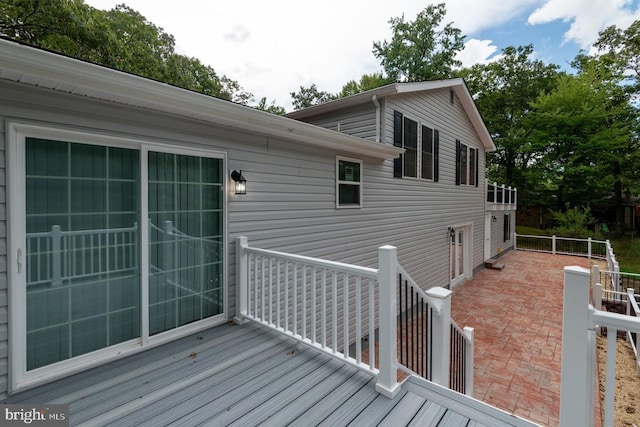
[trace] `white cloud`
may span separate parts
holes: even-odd
[[[494,55],[498,50],[497,46],[493,45],[491,40],[484,40],[470,39],[465,42],[464,50],[457,55],[457,59],[461,61],[463,67],[469,67],[475,64],[485,64],[497,60],[500,55]]]
[[[477,31],[499,26],[520,15],[522,15],[532,8],[541,3],[541,0],[518,0],[512,1],[506,0],[486,0],[482,1],[472,0],[445,0],[447,11],[447,22],[453,21],[455,26],[462,29],[464,34],[472,34]]]
[[[241,25],[235,25],[232,31],[224,35],[224,40],[230,40],[236,42],[243,42],[248,39],[250,35],[250,31]]]
[[[564,42],[574,42],[586,51],[597,40],[599,32],[609,26],[614,25],[625,28],[635,20],[640,18],[640,9],[632,10],[632,1],[628,0],[550,0],[531,13],[527,22],[532,25],[548,23],[557,20],[561,20],[565,22],[571,22],[569,29],[564,35]]]

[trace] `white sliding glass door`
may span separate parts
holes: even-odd
[[[225,180],[223,155],[195,150],[168,148],[132,141],[16,124],[10,131],[9,199],[11,224],[10,245],[11,339],[12,388],[17,389],[125,354],[150,343],[157,343],[224,320],[224,292]]]
[[[148,156],[149,178],[148,182],[150,231],[149,290],[149,330],[152,335],[221,313],[222,309],[222,280],[223,200],[221,159],[215,159],[149,151]]]

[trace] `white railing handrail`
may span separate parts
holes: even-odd
[[[617,331],[621,330],[640,333],[640,318],[598,310],[589,304],[590,276],[589,270],[581,267],[565,267],[564,276],[561,391],[560,410],[560,427],[567,427],[577,425],[594,426],[593,411],[595,399],[595,330],[600,327],[607,327],[607,353],[603,427],[613,427],[614,417],[615,375]]]
[[[370,279],[377,279],[378,270],[376,269],[338,262],[316,258],[300,255],[281,252],[277,251],[252,247],[246,247],[245,250],[248,253],[267,256],[274,257],[293,262],[300,262],[319,267],[334,269],[341,272],[357,274]]]
[[[378,269],[354,265],[266,249],[250,247],[246,237],[239,237],[236,242],[236,321],[241,322],[247,319],[260,323],[305,344],[377,376],[376,391],[391,398],[401,389],[397,379],[398,361],[397,356],[398,274],[434,309],[433,332],[433,348],[440,354],[434,355],[433,382],[449,388],[449,364],[451,329],[450,305],[452,291],[438,287],[423,291],[398,263],[395,246],[379,247]],[[473,375],[473,331],[466,328],[460,331],[465,340],[472,343],[466,348],[467,373]],[[368,336],[373,339],[368,339],[369,361],[361,361],[362,340]],[[473,378],[466,381],[470,386],[466,394],[472,393]],[[376,335],[378,339],[377,369],[375,347]],[[348,349],[355,345],[355,352]]]

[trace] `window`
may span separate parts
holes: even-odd
[[[419,122],[406,117],[401,113],[395,110],[394,115],[394,146],[405,148],[405,153],[394,161],[394,177],[402,178],[402,177],[426,179],[438,182],[439,131],[420,124]]]
[[[337,157],[336,175],[337,194],[336,203],[336,207],[341,208],[358,208],[362,206],[362,161],[354,159],[350,159],[341,157]]]
[[[478,149],[470,147],[456,139],[456,185],[467,185],[478,186],[478,167],[479,153]]]
[[[506,214],[504,215],[503,234],[503,242],[509,241],[511,236],[511,229],[510,214]]]

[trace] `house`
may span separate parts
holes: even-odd
[[[423,85],[395,97],[385,96],[370,104],[380,125],[369,130],[374,136],[339,132],[299,120],[278,116],[6,40],[0,40],[0,140],[4,149],[0,164],[3,173],[2,194],[0,287],[0,397],[19,396],[22,392],[93,368],[105,370],[104,365],[227,323],[236,313],[236,237],[246,235],[254,246],[370,267],[378,266],[377,247],[390,244],[398,247],[398,260],[422,287],[452,286],[469,277],[484,260],[485,218],[484,152],[494,148],[462,80]],[[458,396],[464,408],[477,406],[497,419],[512,419]],[[409,107],[422,100],[432,105],[432,113],[425,116]],[[401,146],[394,142],[390,132],[401,125],[404,137]],[[402,175],[398,176],[398,157],[402,155]],[[236,180],[246,186],[246,194],[236,187]],[[403,109],[393,102],[406,98]]]

